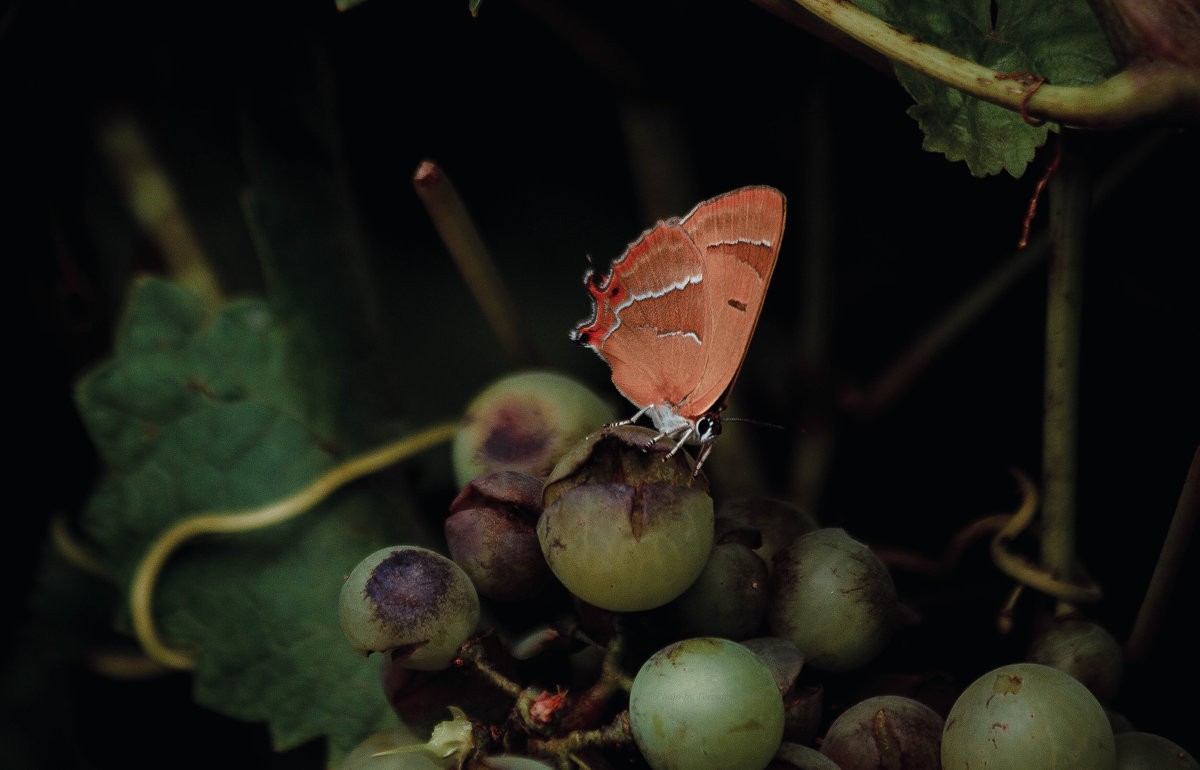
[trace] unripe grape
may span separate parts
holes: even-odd
[[[761,770],[767,766],[781,742],[784,724],[783,703],[774,679],[763,663],[750,650],[732,641],[715,638],[695,638],[671,644],[651,656],[636,674],[630,695],[630,720],[636,744],[653,770]]]
[[[1124,669],[1124,656],[1120,644],[1105,628],[1091,621],[1072,618],[1055,620],[1050,627],[1036,637],[1031,646],[1028,659],[1033,662],[1055,667],[1069,674],[1086,686],[1102,703],[1115,697],[1120,687]]]
[[[614,410],[589,389],[569,378],[552,372],[531,371],[510,375],[498,380],[478,394],[466,408],[462,426],[453,441],[452,454],[455,477],[460,488],[466,486],[473,478],[497,471],[512,470],[543,478],[574,443],[615,418]]]
[[[666,462],[662,460],[670,445],[660,441],[650,452],[644,448],[653,432],[635,425],[602,430],[574,446],[548,477],[543,493],[545,508],[536,528],[542,553],[556,577],[573,595],[599,608],[619,612],[641,611],[658,607],[677,597],[695,581],[708,559],[713,543],[713,506],[702,477],[693,480],[690,461],[681,452]]]
[[[361,560],[343,584],[339,602],[339,616],[343,634],[355,649],[365,654],[388,651],[399,665],[418,670],[437,670],[450,666],[461,646],[474,631],[479,619],[480,609],[478,598],[469,578],[453,561],[428,549],[412,546],[396,546],[382,549]]]
[[[700,575],[686,591],[665,608],[669,618],[678,628],[677,636],[714,636],[740,641],[753,636],[762,625],[766,610],[768,569],[760,557],[745,543],[731,536],[718,538]]]
[[[1116,767],[1116,752],[1113,734],[1103,708],[1089,690],[1071,676],[1055,668],[1035,663],[1017,663],[997,668],[981,676],[965,689],[953,705],[947,717],[942,739],[941,758],[943,770],[956,770],[976,767],[1111,770]]]
[[[768,607],[768,621],[775,633],[792,641],[804,653],[807,664],[829,671],[844,671],[863,665],[875,657],[890,639],[897,602],[895,587],[885,566],[866,546],[852,539],[842,529],[826,528],[804,534],[776,555]]]
[[[1178,745],[1164,737],[1149,733],[1133,731],[1115,735],[1116,755],[1117,759],[1116,770],[1200,770],[1200,765],[1195,758]]]

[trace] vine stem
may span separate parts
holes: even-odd
[[[1139,63],[1098,84],[1077,87],[1052,85],[1028,86],[1017,81],[996,77],[1002,74],[926,43],[843,0],[756,0],[760,5],[784,15],[796,7],[806,10],[844,34],[893,61],[985,101],[1025,114],[1032,118],[1081,127],[1110,129],[1125,127],[1170,115],[1195,121],[1200,120],[1200,79],[1186,67],[1163,59]]]
[[[191,650],[171,647],[162,640],[155,625],[153,609],[154,590],[160,574],[172,553],[186,541],[201,535],[243,533],[282,523],[310,509],[343,485],[405,459],[452,438],[460,427],[457,422],[436,425],[388,444],[336,466],[293,495],[261,507],[235,512],[204,513],[179,521],[162,533],[150,546],[139,564],[130,587],[129,596],[134,634],[148,656],[169,668],[188,670],[195,668],[195,657]]]
[[[1058,579],[1071,581],[1074,577],[1077,494],[1077,451],[1079,364],[1081,340],[1082,280],[1086,228],[1091,199],[1090,179],[1082,158],[1067,145],[1063,148],[1062,161],[1058,172],[1050,181],[1049,222],[1052,245],[1048,269],[1043,440],[1043,495],[1041,557],[1043,567]]]

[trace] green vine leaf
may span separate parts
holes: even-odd
[[[920,40],[1004,74],[1029,73],[1061,86],[1081,86],[1098,82],[1116,66],[1101,27],[1084,0],[1049,2],[1034,0],[855,0],[855,4]],[[917,121],[924,134],[923,149],[944,154],[951,161],[965,161],[973,176],[987,176],[1003,171],[1020,178],[1038,148],[1045,143],[1048,127],[1028,125],[1019,114],[972,97],[904,67],[896,66],[897,76],[916,103],[907,113]]]
[[[193,295],[163,280],[138,281],[118,332],[113,357],[84,378],[76,390],[77,407],[110,472],[87,505],[82,522],[112,566],[120,586],[126,590],[148,545],[168,526],[195,513],[245,509],[277,500],[303,487],[334,465],[329,438],[312,427],[337,422],[315,412],[305,392],[312,373],[299,365],[291,326],[281,324],[266,303],[256,299],[233,302],[214,314]],[[155,594],[156,619],[165,639],[195,651],[194,698],[202,705],[237,719],[267,722],[276,748],[286,750],[319,736],[328,736],[332,756],[342,756],[373,730],[396,726],[383,694],[375,664],[353,653],[338,628],[337,603],[343,577],[362,557],[395,540],[368,495],[343,491],[295,520],[247,534],[213,536],[190,543],[169,560]]]

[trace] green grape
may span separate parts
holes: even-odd
[[[667,616],[677,627],[676,636],[716,636],[739,641],[753,636],[762,624],[766,609],[768,569],[760,557],[746,545],[737,542],[715,544],[700,575],[685,592],[666,607]]]
[[[1168,739],[1158,735],[1142,732],[1132,731],[1115,735],[1117,770],[1200,770],[1200,763],[1181,747]]]
[[[1017,663],[998,668],[978,678],[959,696],[947,716],[942,738],[941,761],[944,770],[964,768],[1079,768],[1089,770],[1110,770],[1116,767],[1116,751],[1112,731],[1103,708],[1087,688],[1071,676],[1055,668],[1035,663]]]
[[[578,443],[562,459],[549,476],[543,490],[544,510],[535,528],[543,556],[557,579],[575,596],[602,609],[623,613],[657,608],[682,594],[699,577],[711,552],[714,536],[713,502],[702,479],[693,479],[691,461],[680,452],[664,462],[671,445],[664,440],[647,450],[653,431],[635,425],[602,430]]]
[[[703,569],[712,546],[712,500],[705,494],[688,488],[656,483],[641,488],[604,484],[585,485],[569,490],[544,511],[536,530],[543,554],[555,576],[574,595],[600,608],[618,612],[649,610],[676,598],[693,583]]]
[[[1080,681],[1102,702],[1111,701],[1119,691],[1124,669],[1124,658],[1120,643],[1103,627],[1093,622],[1074,618],[1057,619],[1034,639],[1028,654],[1028,661],[1051,666],[1064,671]]]
[[[343,634],[354,648],[363,653],[391,651],[393,662],[404,667],[421,670],[438,670],[451,665],[461,646],[474,631],[480,615],[480,605],[475,589],[465,572],[448,558],[427,549],[414,546],[396,546],[382,549],[363,559],[353,570],[343,585],[339,602],[339,616]]]
[[[896,590],[886,567],[866,546],[850,538],[843,529],[825,528],[802,535],[775,556],[771,578],[771,595],[768,605],[767,620],[775,633],[792,641],[805,655],[807,664],[829,671],[844,671],[863,665],[875,657],[890,639],[897,602]]]
[[[631,690],[629,712],[635,743],[653,770],[761,770],[767,766],[781,743],[784,726],[784,706],[774,678],[763,662],[743,645],[725,639],[701,637],[682,641],[665,647],[650,657],[637,673]]]

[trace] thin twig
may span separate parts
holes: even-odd
[[[166,170],[157,158],[143,129],[135,119],[128,115],[119,115],[101,126],[99,139],[102,151],[125,193],[128,206],[135,220],[155,243],[175,281],[198,294],[208,307],[215,307],[222,303],[222,292],[207,255],[185,213]]]
[[[528,366],[537,362],[531,337],[524,328],[519,311],[461,198],[448,177],[434,162],[427,160],[420,164],[414,175],[413,184],[437,230],[469,289],[514,365]]]
[[[961,336],[1017,282],[1044,259],[1049,252],[1050,238],[1043,234],[1034,238],[1027,248],[1019,248],[933,323],[908,347],[893,362],[870,386],[860,390],[848,389],[841,399],[843,404],[861,418],[874,416],[892,404],[944,349]],[[1162,146],[1171,134],[1167,129],[1150,135],[1111,165],[1096,186],[1095,202],[1098,206],[1106,200]]]
[[[1167,605],[1186,556],[1190,548],[1197,521],[1200,516],[1200,447],[1194,455],[1155,569],[1126,645],[1126,658],[1132,662],[1141,662],[1151,647],[1155,636],[1166,612]]]

